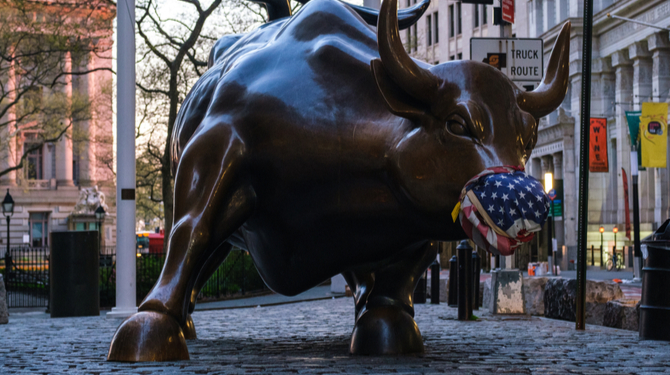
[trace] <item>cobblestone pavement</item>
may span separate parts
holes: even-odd
[[[200,339],[188,342],[192,361],[161,363],[113,363],[105,361],[109,342],[120,321],[101,317],[48,319],[31,317],[30,313],[12,313],[9,324],[0,326],[0,374],[22,373],[128,373],[151,374],[178,373],[183,374],[234,373],[364,373],[368,374],[403,373],[471,373],[568,374],[670,373],[670,342],[639,341],[637,333],[596,326],[588,326],[585,332],[575,332],[574,323],[527,317],[493,317],[480,310],[474,313],[482,318],[478,321],[460,322],[456,320],[456,309],[444,305],[417,305],[416,319],[425,339],[426,353],[424,357],[361,357],[348,355],[349,338],[353,325],[353,303],[349,297],[269,307],[197,312],[193,316]]]

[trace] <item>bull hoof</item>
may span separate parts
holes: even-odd
[[[356,355],[399,355],[422,354],[424,350],[422,336],[414,319],[406,312],[396,307],[390,306],[381,306],[366,311],[356,322],[350,347],[350,353]]]
[[[177,320],[166,314],[148,311],[135,313],[120,325],[112,339],[107,359],[109,361],[132,362],[167,361],[186,360],[190,359],[183,332]]]
[[[190,313],[187,317],[186,322],[181,328],[182,328],[183,333],[186,340],[193,340],[197,339],[196,329],[195,328],[193,320],[191,315]]]

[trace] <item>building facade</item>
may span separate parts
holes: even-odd
[[[8,190],[16,203],[7,239],[7,230],[0,230],[0,257],[4,257],[8,241],[11,246],[49,247],[49,232],[65,230],[100,230],[103,244],[112,246],[115,242],[114,175],[112,168],[113,155],[112,102],[112,31],[115,8],[108,3],[87,3],[72,1],[54,3],[45,1],[30,8],[32,18],[36,20],[52,21],[67,13],[68,22],[83,25],[97,21],[96,31],[83,35],[87,38],[77,41],[87,48],[60,51],[47,57],[62,65],[61,73],[51,77],[58,85],[41,85],[29,82],[27,76],[37,70],[21,65],[24,60],[2,61],[3,67],[0,78],[5,96],[0,104],[6,110],[0,121],[0,172],[15,168],[23,160],[23,167],[0,176],[0,188],[3,198]],[[31,84],[32,100],[42,103],[50,101],[50,105],[77,106],[86,114],[55,119],[47,111],[48,105],[44,105],[40,113],[22,117],[26,92],[21,85]],[[43,125],[49,123],[65,124],[65,133],[55,142],[43,142],[54,137],[46,133],[52,130]],[[100,224],[93,212],[101,204],[108,211],[105,220]],[[49,35],[43,35],[45,41],[62,40]],[[62,29],[65,38],[75,38]],[[19,104],[11,106],[11,102],[18,100]],[[22,55],[20,50],[14,54]]]
[[[587,245],[599,249],[601,245],[610,253],[615,245],[619,251],[633,243],[625,235],[625,212],[622,167],[628,174],[630,218],[633,222],[633,201],[630,158],[631,145],[625,111],[640,110],[642,102],[670,102],[670,45],[667,31],[609,17],[607,13],[670,28],[670,2],[663,0],[594,0],[592,72],[591,87],[591,117],[607,118],[607,129],[609,173],[589,173],[588,228]],[[526,165],[527,172],[542,181],[545,173],[552,173],[561,209],[554,221],[554,237],[557,241],[562,268],[571,268],[576,260],[578,213],[579,150],[580,140],[581,77],[583,0],[515,0],[515,23],[504,28],[504,37],[541,38],[544,46],[544,63],[548,62],[555,40],[563,24],[569,20],[572,25],[570,51],[570,81],[567,95],[559,109],[540,120],[537,145]],[[492,24],[493,6],[468,4],[447,0],[433,0],[420,22],[400,33],[406,48],[414,57],[433,64],[470,58],[470,37],[501,37],[501,28]],[[639,172],[640,231],[642,239],[670,217],[670,185],[668,168],[648,168]],[[547,260],[549,249],[547,234],[545,229],[510,263],[523,268],[528,261]],[[400,8],[415,5],[416,0],[400,0]],[[379,8],[379,0],[366,0],[364,5]],[[604,230],[602,237],[598,229],[602,226]],[[614,226],[619,230],[618,235],[613,233]],[[600,258],[596,255],[596,266]]]

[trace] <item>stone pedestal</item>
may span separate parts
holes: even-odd
[[[570,321],[575,321],[575,312],[577,289],[577,280],[573,279],[567,279],[558,278],[548,280],[545,287],[544,302],[544,312],[546,317]],[[607,302],[623,298],[624,296],[618,284],[610,282],[587,280],[586,291],[586,323],[593,324],[602,325]]]
[[[492,314],[526,314],[524,299],[523,277],[521,272],[517,270],[496,270],[491,273],[492,275],[491,279],[486,282],[491,284],[484,286],[484,307],[489,309]]]
[[[8,322],[8,307],[6,297],[6,291],[3,276],[4,275],[0,274],[0,324],[7,324]]]
[[[608,301],[606,305],[603,323],[604,326],[629,330],[634,331],[638,331],[639,323],[639,310],[640,302],[635,300],[627,300]]]
[[[536,316],[544,316],[544,312],[545,308],[544,303],[544,297],[545,287],[548,281],[548,277],[531,277],[529,278],[525,278],[523,286],[524,290],[526,313]]]

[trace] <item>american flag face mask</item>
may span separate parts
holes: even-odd
[[[461,193],[459,202],[452,212],[452,218],[455,223],[458,218],[462,227],[466,233],[478,246],[495,255],[512,255],[521,244],[532,240],[534,233],[540,231],[549,213],[550,202],[544,191],[541,182],[526,174],[523,167],[503,166],[488,168],[468,181]]]

